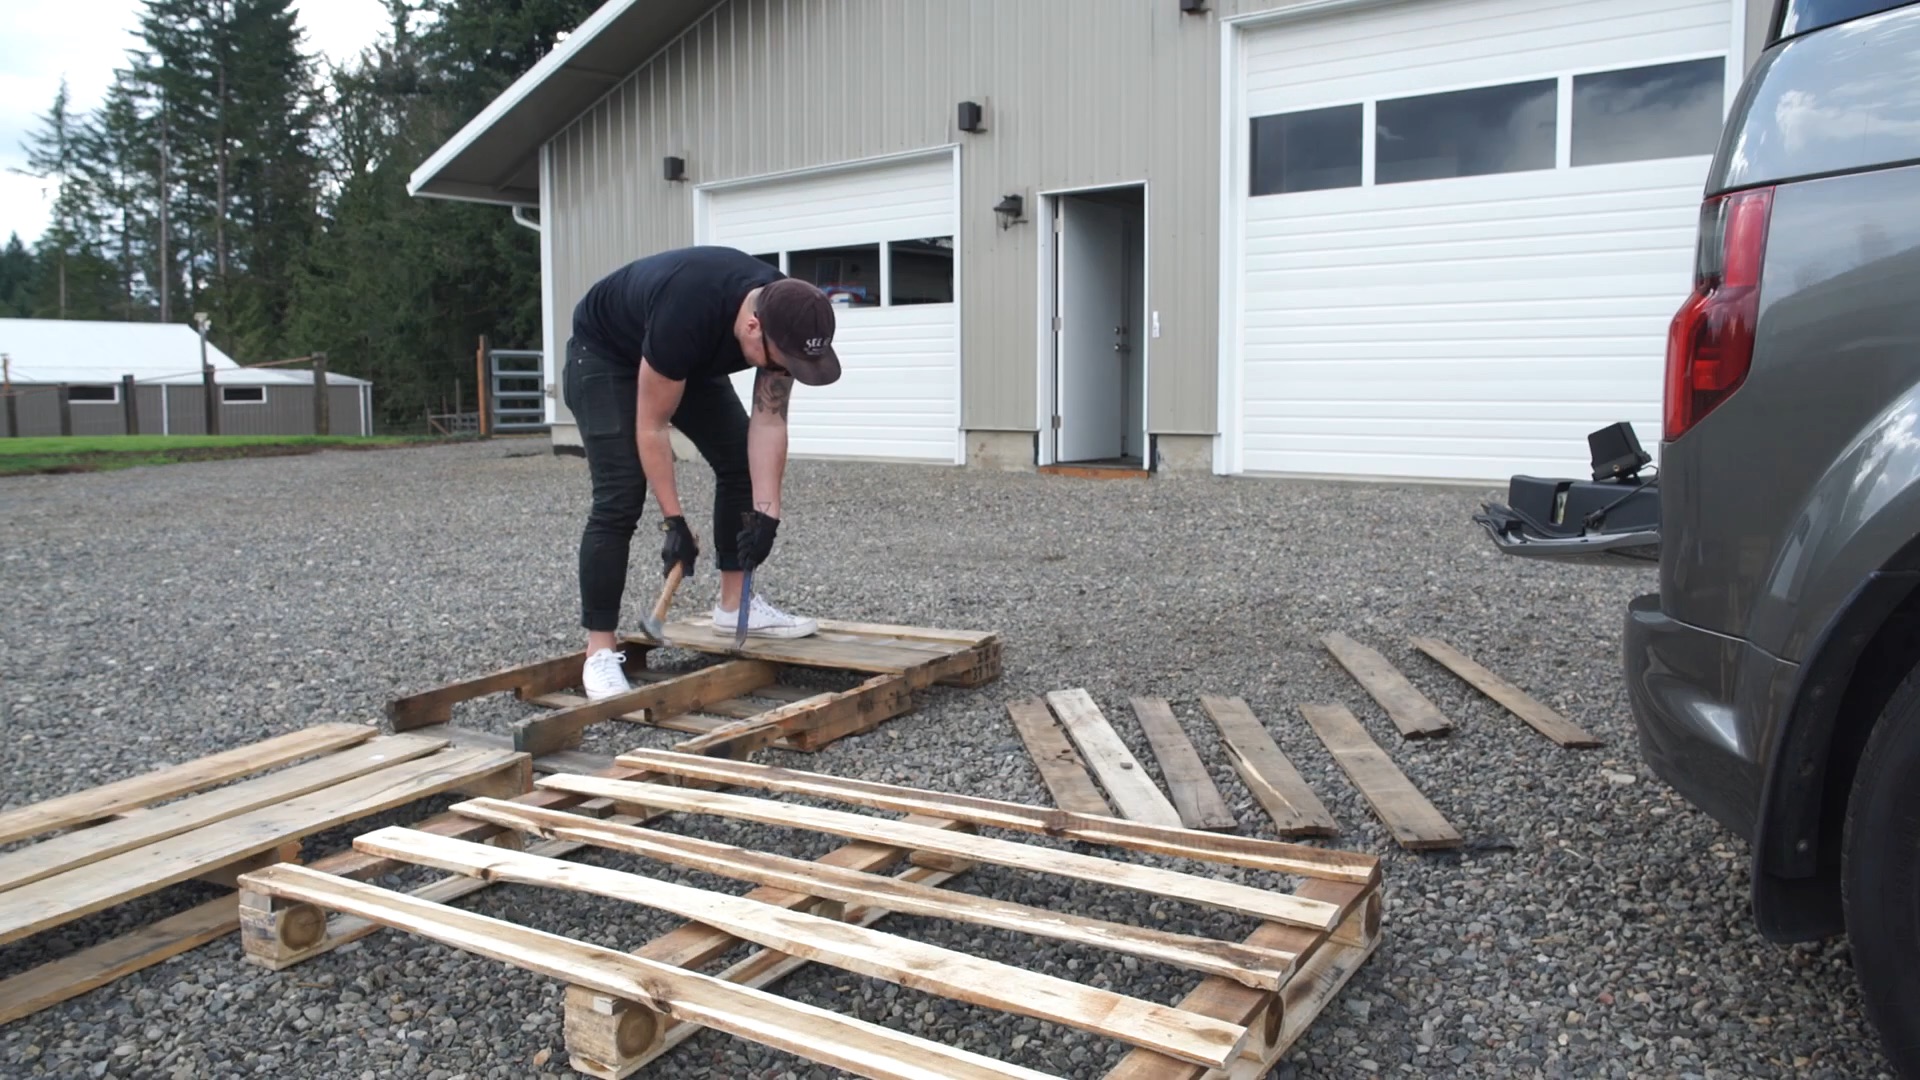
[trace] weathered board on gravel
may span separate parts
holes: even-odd
[[[1346,707],[1335,705],[1301,705],[1300,712],[1400,845],[1412,851],[1459,847],[1464,842],[1460,834],[1404,774]]]
[[[1047,692],[1046,700],[1123,817],[1134,820],[1177,827],[1182,824],[1177,810],[1114,731],[1097,704],[1083,688]]]
[[[1601,741],[1505,679],[1487,669],[1444,640],[1428,637],[1412,637],[1412,644],[1558,745],[1571,748],[1595,748],[1603,745]]]
[[[1157,697],[1133,697],[1130,703],[1155,756],[1182,823],[1188,828],[1210,830],[1234,830],[1239,823],[1217,788],[1189,738],[1176,720],[1167,700]]]
[[[1229,757],[1247,788],[1268,812],[1279,835],[1287,837],[1332,836],[1338,833],[1337,824],[1310,786],[1280,748],[1243,699],[1202,694],[1200,702],[1220,732]]]
[[[1387,713],[1404,738],[1418,738],[1448,734],[1452,728],[1451,721],[1378,652],[1336,631],[1323,637],[1323,644],[1334,657]]]
[[[1035,698],[1009,702],[1006,707],[1021,739],[1058,808],[1078,813],[1112,816],[1114,812],[1087,771],[1083,762],[1043,701]]]
[[[1085,873],[1056,848],[973,836],[967,823],[921,815],[900,819],[850,815],[872,825],[859,839],[813,862],[645,829],[637,816],[600,819],[537,804],[541,797],[480,798],[457,804],[452,811],[552,843],[584,844],[756,883],[744,897],[669,883],[644,873],[602,869],[390,827],[355,842],[369,860],[428,866],[485,879],[588,892],[681,913],[690,921],[629,955],[297,867],[276,866],[242,877],[249,959],[278,968],[281,929],[295,922],[324,925],[326,910],[409,932],[567,982],[564,1036],[574,1069],[609,1080],[630,1076],[705,1026],[865,1077],[1041,1076],[1045,1073],[780,998],[766,988],[812,961],[946,996],[958,1006],[1034,1017],[1116,1041],[1127,1054],[1111,1076],[1219,1078],[1265,1075],[1382,939],[1378,861],[1362,854],[1299,849],[1326,858],[1329,871],[1359,880],[1311,879],[1294,892],[1251,889],[1200,873],[1162,872],[1160,898],[1169,903],[1265,894],[1260,914],[1315,913],[1290,925],[1267,921],[1240,943],[1172,934],[935,888],[963,870],[914,865],[915,854],[936,850],[967,858],[998,855],[992,844],[1019,849],[1005,858],[1028,873]],[[1129,997],[873,929],[891,910],[982,925],[1166,962],[1201,980],[1178,1006]],[[824,822],[813,807],[640,781],[560,775],[542,782],[547,794],[576,796],[604,791],[619,807],[663,802],[684,813],[719,813],[810,829]],[[686,768],[681,780],[723,782],[738,775],[826,790],[862,782],[693,755],[649,751]],[[1211,857],[1204,843],[1244,839],[977,799],[1007,821],[1077,822],[1191,838],[1198,859],[1244,866],[1245,853]],[[872,784],[861,796],[919,806],[974,799]],[[1112,868],[1091,876],[1142,887],[1148,867],[1091,856],[1072,856]],[[693,972],[746,942],[761,947],[713,976]],[[1295,846],[1259,840],[1258,850],[1293,850]]]
[[[719,632],[706,620],[679,620],[664,627],[664,641],[636,634],[623,637],[624,665],[636,687],[627,694],[592,702],[579,695],[584,654],[574,653],[508,668],[390,700],[385,709],[396,732],[452,724],[454,706],[501,692],[548,710],[521,718],[512,728],[515,749],[542,757],[578,747],[586,727],[612,720],[650,724],[695,735],[698,752],[742,756],[771,743],[811,752],[912,710],[914,693],[935,685],[978,687],[1000,677],[1001,641],[995,633],[822,620],[817,634],[801,639],[751,638],[735,650],[731,631]],[[787,667],[865,676],[859,687],[836,694],[784,685],[777,681]],[[672,672],[647,668],[653,652],[672,648],[712,659],[688,671]],[[770,698],[773,706],[752,708],[750,697]]]
[[[533,778],[528,757],[510,750],[453,748],[447,739],[419,733],[382,737],[371,727],[329,723],[25,807],[13,819],[37,834],[45,823],[101,823],[50,837],[0,856],[0,943],[15,941],[193,878],[220,883],[274,861],[298,858],[301,839],[448,790],[484,797],[526,794]],[[231,893],[0,981],[0,1023],[23,1017],[236,931],[240,923],[236,897]],[[224,781],[227,787],[191,794]]]

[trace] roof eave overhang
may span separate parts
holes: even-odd
[[[539,152],[541,146],[717,5],[715,0],[609,0],[429,157],[411,175],[407,191],[413,196],[504,205],[539,206]]]

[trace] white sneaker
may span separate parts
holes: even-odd
[[[584,663],[582,681],[587,697],[591,700],[598,700],[633,690],[622,669],[626,653],[604,648],[590,655]]]
[[[760,595],[756,594],[752,598],[748,615],[748,636],[795,638],[810,636],[818,630],[814,620],[785,613],[769,603]],[[730,635],[736,632],[738,625],[738,611],[724,611],[717,603],[712,612],[712,625],[716,631]]]

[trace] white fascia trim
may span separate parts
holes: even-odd
[[[409,196],[422,196],[420,189],[455,157],[464,151],[507,112],[516,106],[597,37],[610,23],[636,5],[641,0],[608,0],[564,40],[504,91],[411,174],[408,186]],[[642,69],[707,18],[728,0],[717,1],[690,22],[665,45],[635,65],[634,71]],[[630,72],[592,104],[588,111],[632,77]],[[426,193],[426,197],[482,202],[486,200]],[[561,128],[571,124],[577,117],[567,117]]]
[[[507,112],[524,100],[533,90],[562,68],[613,21],[635,5],[640,0],[608,0],[557,46],[490,103],[410,175],[408,190],[410,195],[419,195],[421,186],[428,182],[455,157],[464,151]]]

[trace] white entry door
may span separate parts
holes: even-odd
[[[952,154],[944,153],[905,160],[719,186],[703,192],[698,234],[703,242],[738,247],[824,289],[837,305],[835,346],[842,362],[842,379],[827,387],[796,386],[789,410],[789,440],[792,454],[953,463],[960,455],[957,182]],[[752,372],[733,378],[743,402],[751,402]]]
[[[1060,226],[1058,278],[1057,405],[1056,458],[1060,463],[1117,459],[1125,452],[1127,392],[1131,356],[1130,297],[1132,223],[1122,209],[1069,196],[1059,199]]]
[[[1618,420],[1634,421],[1646,446],[1658,443],[1666,325],[1691,287],[1693,244],[1701,193],[1738,65],[1728,59],[1736,33],[1728,0],[1411,0],[1276,22],[1241,32],[1234,62],[1237,105],[1227,167],[1234,185],[1237,311],[1222,332],[1235,356],[1225,397],[1231,471],[1505,481],[1513,473],[1585,474],[1588,432]]]

